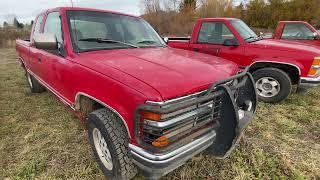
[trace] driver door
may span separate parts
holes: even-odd
[[[231,39],[237,41],[236,37],[233,34],[230,30],[224,23],[225,22],[203,22],[200,29],[196,44],[191,44],[191,48],[198,52],[220,57],[239,63],[241,62],[241,57],[244,53],[244,49],[240,46],[225,46],[224,44],[225,40],[229,40]]]

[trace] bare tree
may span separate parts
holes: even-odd
[[[147,14],[155,13],[161,11],[161,9],[160,0],[142,0],[143,10],[144,8],[144,13]]]
[[[224,16],[226,11],[228,8],[232,8],[233,0],[201,0],[201,6],[199,12],[199,16],[202,17],[219,17]]]

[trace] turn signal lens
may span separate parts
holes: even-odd
[[[312,65],[308,73],[308,76],[314,76],[318,74],[320,70],[320,57],[316,57],[314,60]]]
[[[160,147],[159,148],[167,146],[169,143],[168,138],[166,136],[162,136],[156,139],[156,140],[152,142],[152,145],[156,147]]]
[[[308,74],[310,76],[315,76],[318,72],[318,70],[313,68],[311,68]]]
[[[313,62],[313,66],[320,66],[320,57],[316,57]]]
[[[157,121],[160,121],[161,119],[161,115],[156,113],[145,111],[142,113],[142,117],[145,119]]]

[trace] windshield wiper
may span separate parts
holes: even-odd
[[[254,41],[262,40],[257,36],[251,36],[249,37],[244,39],[244,41],[248,42],[248,40],[253,39],[254,39]],[[251,42],[253,42],[252,40]]]
[[[137,42],[139,44],[154,44],[158,42],[151,40],[145,40]]]
[[[137,42],[137,44],[145,44],[150,46],[148,47],[167,47],[165,45],[161,44],[160,45],[157,41],[151,40],[145,40]],[[143,47],[145,47],[144,45]]]
[[[125,45],[135,48],[139,48],[138,46],[131,44],[120,41],[113,40],[109,39],[95,38],[85,38],[83,39],[79,39],[78,41],[94,42],[101,43],[116,43]]]

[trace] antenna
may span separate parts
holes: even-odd
[[[73,0],[69,0],[71,1],[71,6],[74,7]]]

